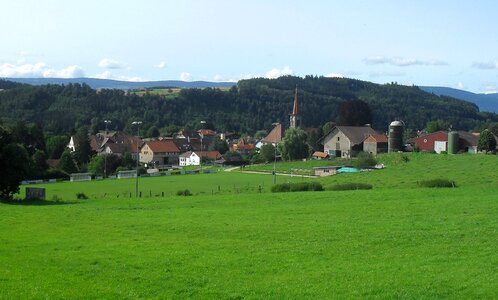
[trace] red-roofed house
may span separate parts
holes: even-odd
[[[231,147],[231,151],[237,152],[241,154],[247,154],[251,153],[254,149],[254,144],[246,143],[244,139],[242,137],[237,144],[232,144]]]
[[[386,135],[382,134],[370,134],[363,142],[363,151],[371,154],[376,155],[380,153],[384,153],[388,151],[388,138]]]
[[[329,157],[329,155],[327,153],[319,151],[315,151],[312,155],[312,158],[317,159],[325,159]]]
[[[180,151],[173,141],[174,140],[157,140],[146,142],[142,147],[140,151],[140,162],[149,164],[152,163],[160,165],[174,165],[178,164]]]

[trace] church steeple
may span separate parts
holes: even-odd
[[[301,117],[299,113],[298,93],[297,84],[296,86],[292,114],[290,114],[290,128],[296,128],[301,126]]]

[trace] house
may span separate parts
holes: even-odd
[[[266,137],[261,140],[262,144],[271,144],[275,146],[276,145],[282,140],[285,135],[285,127],[280,123],[279,123],[275,125],[275,126]]]
[[[330,132],[323,137],[321,142],[324,146],[324,152],[333,157],[337,157],[348,158],[356,156],[361,151],[363,151],[363,143],[368,136],[378,134],[369,126],[335,126]]]
[[[173,141],[174,140],[156,140],[154,141],[149,141],[145,142],[140,151],[140,162],[142,163],[164,165],[175,165],[179,163],[179,159],[180,151]]]
[[[232,144],[230,148],[231,151],[236,152],[242,154],[247,154],[251,153],[254,149],[254,144],[248,143],[247,143],[242,137],[237,144]]]
[[[196,152],[189,151],[184,153],[179,156],[179,165],[182,166],[196,165],[200,165],[201,157],[209,160],[214,161],[219,159],[223,157],[222,156],[218,151],[204,151],[196,153]]]
[[[337,174],[337,170],[341,168],[343,166],[324,166],[320,167],[314,167],[314,175],[317,176],[321,177],[334,175]]]
[[[108,155],[113,154],[118,156],[121,157],[127,152],[131,154],[135,151],[135,158],[136,156],[137,148],[137,144],[125,144],[107,143],[104,148],[104,150],[100,153],[103,154]]]
[[[370,134],[363,142],[363,151],[375,155],[382,153],[388,152],[388,138],[386,135],[382,134]]]
[[[200,158],[195,152],[189,151],[179,155],[179,165],[181,166],[200,165]]]
[[[319,151],[315,151],[312,155],[312,158],[315,159],[319,160],[322,159],[326,159],[330,156],[327,153]]]

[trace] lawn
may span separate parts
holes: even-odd
[[[411,156],[407,163],[395,157],[385,157],[386,169],[368,173],[346,174],[320,179],[326,185],[344,181],[372,182],[375,189],[364,191],[281,193],[274,194],[252,190],[210,193],[208,188],[218,183],[228,186],[264,184],[267,189],[271,184],[272,176],[240,173],[226,173],[176,176],[140,179],[143,187],[164,185],[165,190],[175,190],[195,184],[199,187],[190,198],[177,196],[133,198],[97,197],[105,189],[119,189],[119,185],[134,185],[134,180],[125,181],[111,180],[83,183],[69,183],[46,185],[47,191],[58,195],[69,203],[30,205],[0,204],[0,298],[186,298],[209,299],[314,298],[498,298],[498,264],[498,218],[497,156]],[[416,180],[441,176],[456,180],[459,187],[451,189],[417,188]],[[93,197],[87,200],[75,200],[73,195],[80,189]],[[308,180],[302,178],[278,177],[277,180]],[[479,170],[468,171],[468,166],[480,166]]]

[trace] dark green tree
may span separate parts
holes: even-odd
[[[445,131],[449,129],[451,127],[450,126],[449,122],[439,119],[437,120],[429,121],[426,126],[425,130],[427,133],[431,133],[439,131]]]
[[[365,102],[360,100],[344,101],[339,105],[338,112],[337,125],[348,126],[363,126],[367,124],[372,124],[372,114],[369,105]]]
[[[48,168],[48,165],[46,161],[47,157],[44,151],[40,150],[38,150],[33,154],[32,161],[32,166],[30,171],[31,173],[29,177],[34,178],[42,178],[45,174]]]
[[[0,180],[0,199],[11,199],[14,194],[18,192],[21,181],[27,177],[29,169],[29,156],[26,150],[22,145],[15,143],[10,133],[2,126],[0,126],[0,170],[2,170],[2,180]]]
[[[264,162],[269,162],[274,161],[275,157],[275,147],[271,144],[266,144],[262,146],[260,150],[260,159]]]
[[[320,142],[320,140],[323,135],[322,129],[320,128],[317,129],[319,130],[314,130],[309,133],[308,135],[307,142],[310,147],[311,152],[316,151],[323,151],[323,146]]]
[[[79,128],[76,133],[75,137],[76,143],[76,148],[74,153],[74,157],[79,166],[86,165],[89,161],[92,155],[92,151],[88,134],[88,128],[84,126]]]
[[[305,158],[309,156],[309,148],[306,142],[307,140],[307,135],[302,129],[298,128],[290,128],[285,132],[285,136],[282,140],[278,145],[278,149],[282,156],[283,160],[295,160]]]
[[[146,136],[152,138],[156,138],[160,136],[160,132],[157,126],[151,126],[147,131]]]
[[[60,169],[68,174],[74,173],[78,172],[78,169],[70,152],[68,148],[62,153],[58,166],[59,170]]]
[[[213,151],[217,151],[221,153],[219,154],[225,154],[229,149],[228,145],[225,141],[218,138],[214,138],[210,144],[208,148],[208,150]]]
[[[88,164],[88,170],[91,174],[103,176],[104,174],[104,166],[105,160],[103,155],[94,155],[90,160]]]
[[[322,130],[323,134],[328,134],[332,129],[333,128],[335,127],[336,123],[331,121],[330,121],[326,123],[322,126]]]
[[[495,138],[493,134],[490,130],[486,129],[480,133],[478,144],[478,150],[480,151],[484,151],[485,153],[496,150],[497,143]]]
[[[48,158],[53,159],[59,159],[66,148],[69,142],[69,138],[66,136],[59,136],[55,135],[57,136],[48,136],[46,139],[46,150]]]

